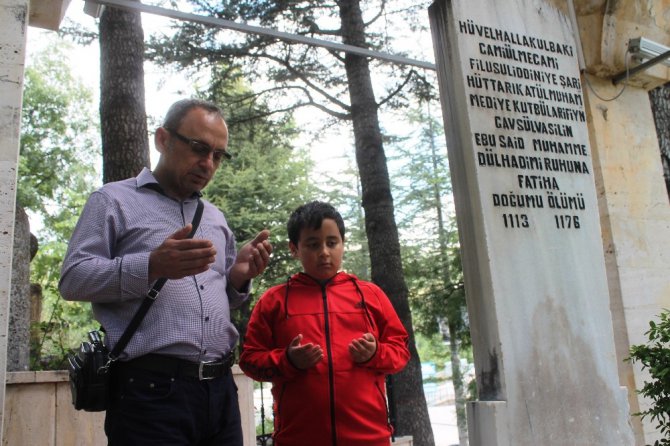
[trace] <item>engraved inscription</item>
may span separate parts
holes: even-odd
[[[487,192],[490,198],[489,205],[500,216],[502,228],[520,231],[532,227],[539,221],[548,222],[553,220],[551,227],[559,231],[580,230],[586,210],[595,204],[587,204],[578,182],[571,179],[588,177],[592,174],[588,146],[580,129],[585,125],[587,117],[585,112],[580,78],[564,68],[575,64],[575,50],[571,44],[488,26],[470,19],[458,21],[458,31],[467,43],[467,58],[464,62],[464,69],[467,105],[478,119],[471,119],[472,135],[478,169],[495,173],[497,181],[490,182],[495,189]],[[550,220],[538,218],[550,212]]]

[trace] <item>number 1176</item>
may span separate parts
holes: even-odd
[[[559,229],[579,229],[580,227],[579,217],[575,215],[554,215],[556,227]]]

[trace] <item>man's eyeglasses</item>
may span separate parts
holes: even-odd
[[[168,131],[176,137],[181,141],[189,145],[192,151],[197,155],[201,157],[208,157],[211,152],[213,155],[213,161],[217,163],[221,162],[223,158],[230,159],[232,158],[232,154],[224,149],[213,149],[208,145],[202,142],[196,140],[190,139],[182,135],[176,131],[170,130]]]

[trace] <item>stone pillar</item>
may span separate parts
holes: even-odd
[[[670,308],[670,251],[670,206],[664,182],[659,148],[647,90],[629,84],[622,92],[623,85],[615,86],[607,80],[588,76],[593,90],[587,92],[587,104],[589,111],[594,163],[597,179],[603,239],[621,382],[629,385],[628,396],[632,413],[649,409],[649,402],[636,393],[650,376],[638,366],[625,361],[630,345],[645,344],[647,340],[645,333],[649,328],[649,324],[663,309]],[[663,436],[655,428],[656,423],[651,420],[632,417],[638,445],[652,444]],[[621,93],[616,101],[605,100]]]
[[[471,446],[602,445],[632,445],[634,441],[625,390],[620,387],[592,156],[576,42],[569,17],[544,0],[438,0],[429,8],[459,230],[480,401],[467,407]]]
[[[7,362],[6,357],[13,247],[16,193],[17,163],[18,159],[23,80],[29,5],[27,0],[0,0],[0,84],[0,411],[0,420],[4,418],[5,387]]]
[[[26,212],[21,207],[17,206],[16,213],[12,267],[10,302],[10,312],[8,334],[7,361],[7,371],[27,371],[29,367],[30,347],[30,268],[31,252],[30,247],[31,240],[29,222]]]

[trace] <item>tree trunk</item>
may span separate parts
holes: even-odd
[[[664,177],[669,197],[670,199],[670,83],[666,83],[665,85],[652,90],[649,94],[651,105],[660,146]]]
[[[99,23],[100,37],[101,88],[100,109],[103,161],[103,183],[125,179],[137,175],[143,167],[150,165],[145,105],[144,76],[143,66],[144,54],[143,31],[139,12],[131,12],[105,7]]]
[[[394,377],[394,395],[397,411],[397,421],[396,432],[397,436],[412,435],[414,446],[434,446],[434,440],[422,384],[421,367],[415,343],[407,290],[402,268],[398,232],[394,217],[394,207],[386,161],[369,67],[367,58],[346,53],[345,62],[351,105],[357,161],[362,187],[362,204],[365,211],[365,222],[370,254],[372,280],[386,292],[410,336],[410,361],[405,369]],[[339,1],[343,43],[366,48],[363,18],[358,0]]]

